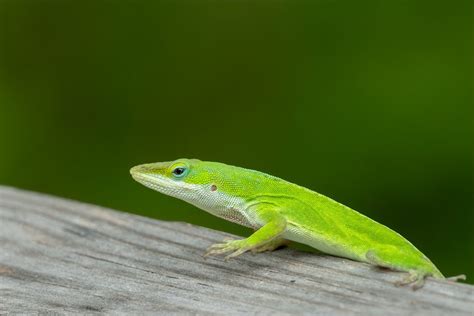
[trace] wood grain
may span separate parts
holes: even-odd
[[[380,270],[365,264],[330,256],[306,253],[290,249],[255,255],[247,254],[226,263],[222,258],[202,258],[205,248],[229,235],[208,229],[183,223],[164,222],[77,202],[26,191],[0,186],[0,314],[34,313],[85,314],[144,314],[290,314],[378,315],[474,315],[474,286],[430,279],[420,291],[396,287],[391,283],[400,278],[400,273]]]

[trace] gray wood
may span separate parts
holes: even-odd
[[[204,259],[202,255],[206,247],[230,235],[224,233],[183,223],[165,222],[41,194],[0,186],[0,313],[52,313],[167,314],[289,314],[392,315],[474,315],[474,287],[470,285],[429,279],[425,287],[418,291],[396,287],[391,283],[401,277],[400,273],[380,270],[365,264],[330,256],[306,253],[290,249],[255,255],[247,254],[226,263],[221,257]]]

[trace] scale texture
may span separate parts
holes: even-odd
[[[0,314],[29,314],[33,313],[86,314],[116,313],[123,314],[255,314],[394,315],[472,315],[474,308],[474,287],[470,285],[430,279],[423,288],[415,292],[408,288],[397,288],[392,283],[400,278],[401,273],[377,269],[366,264],[330,256],[302,252],[290,249],[255,255],[247,254],[226,263],[221,257],[202,258],[206,247],[231,235],[182,223],[163,222],[91,205],[6,187],[0,187]]]

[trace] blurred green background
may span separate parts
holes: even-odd
[[[446,275],[465,273],[474,281],[473,156],[473,66],[472,1],[439,2],[427,1],[131,1],[80,0],[76,1],[0,0],[0,183],[80,200],[165,220],[183,221],[239,234],[247,234],[246,230],[216,218],[178,200],[158,194],[134,182],[128,174],[129,167],[140,163],[171,160],[182,157],[218,161],[264,171],[321,192],[387,225],[404,235],[430,257]]]

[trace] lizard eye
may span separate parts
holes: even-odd
[[[172,171],[173,175],[175,175],[177,177],[181,177],[185,174],[186,168],[182,167],[178,167],[176,168]]]

